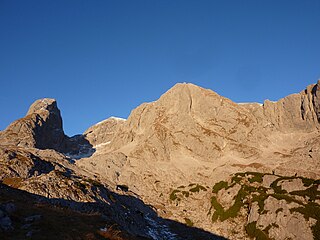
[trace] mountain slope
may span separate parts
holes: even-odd
[[[320,82],[309,86],[302,92],[290,95],[276,102],[266,100],[263,105],[255,103],[243,104],[237,104],[209,90],[190,84],[178,84],[160,97],[157,101],[150,103],[144,103],[132,111],[128,119],[117,128],[111,140],[90,157],[79,160],[76,164],[95,174],[102,180],[114,185],[126,185],[146,202],[156,207],[158,212],[161,216],[182,222],[194,216],[193,221],[197,227],[223,235],[232,239],[237,239],[246,235],[244,229],[236,234],[224,231],[222,227],[228,228],[228,223],[222,224],[220,230],[211,222],[210,218],[204,221],[203,216],[199,216],[197,208],[202,207],[204,212],[211,208],[210,201],[192,201],[191,205],[178,207],[183,202],[175,202],[171,204],[172,191],[178,187],[193,184],[205,187],[207,191],[219,181],[228,179],[230,175],[239,172],[256,172],[286,176],[299,176],[314,179],[320,178],[319,127],[319,96]],[[188,216],[182,214],[186,209]],[[247,216],[250,212],[246,212],[242,215]],[[191,193],[185,190],[186,195]]]
[[[156,101],[143,104],[133,110],[127,120],[112,117],[89,128],[84,134],[69,137],[64,134],[60,112],[54,99],[40,99],[31,106],[26,116],[14,122],[0,133],[0,181],[4,184],[34,194],[54,206],[58,204],[71,210],[94,211],[104,216],[109,222],[115,222],[124,230],[135,236],[156,239],[222,239],[219,235],[232,239],[302,239],[318,239],[319,233],[320,186],[320,136],[319,132],[320,108],[320,82],[309,86],[302,92],[290,95],[276,102],[266,101],[262,104],[254,103],[238,104],[211,91],[192,84],[177,84]],[[300,227],[300,232],[292,226],[298,223]]]

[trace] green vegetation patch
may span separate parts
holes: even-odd
[[[278,185],[278,182],[282,180],[294,179],[293,178],[295,177],[291,178],[293,177],[281,177],[272,182],[270,186],[274,191],[275,193],[279,194],[283,194],[287,193],[287,191],[281,188],[282,187]]]
[[[320,239],[320,206],[317,204],[313,202],[310,202],[303,207],[294,208],[290,209],[290,212],[298,212],[304,215],[305,219],[308,220],[310,219],[308,218],[313,218],[317,220],[316,224],[311,227],[314,237],[314,239]]]
[[[217,220],[224,221],[227,219],[237,217],[240,211],[241,207],[246,205],[250,205],[254,202],[257,202],[259,206],[259,213],[262,213],[264,209],[264,202],[269,195],[266,193],[267,189],[263,187],[258,187],[258,188],[248,185],[242,185],[236,196],[234,198],[235,202],[229,209],[225,210],[223,209],[222,205],[218,202],[216,197],[214,195],[211,199],[211,204],[215,211],[212,216],[212,220],[213,222]],[[228,183],[222,181],[218,183],[213,187],[213,193],[217,193],[220,189],[228,187]]]
[[[249,179],[248,179],[250,183],[256,182],[261,183],[262,183],[263,179],[263,177],[265,174],[257,172],[250,172],[251,175],[253,175],[253,177]]]
[[[298,204],[303,205],[303,203],[301,201],[297,200],[289,195],[285,194],[281,194],[275,193],[276,194],[272,194],[270,195],[278,200],[286,200],[287,204],[288,203],[294,202]]]
[[[212,215],[212,221],[214,222],[218,220],[223,221],[228,220],[226,219],[237,217],[242,207],[247,205],[250,206],[253,202],[257,202],[259,207],[259,214],[265,213],[264,207],[266,198],[267,199],[270,195],[278,200],[284,200],[288,203],[294,202],[301,206],[290,210],[292,212],[298,212],[304,215],[305,219],[313,218],[317,220],[317,222],[312,228],[314,239],[320,239],[320,205],[314,202],[316,199],[320,199],[320,191],[317,190],[320,183],[320,180],[316,180],[294,176],[290,177],[284,176],[280,176],[269,186],[274,190],[274,194],[268,194],[268,189],[262,186],[256,187],[251,185],[243,184],[234,199],[234,204],[226,210],[222,206],[217,199],[216,194],[222,189],[227,189],[242,181],[246,177],[250,183],[262,183],[264,174],[255,172],[246,172],[244,173],[237,173],[233,175],[230,187],[227,181],[220,181],[213,186],[212,191],[215,195],[211,197],[211,208],[208,214],[211,214],[211,209],[215,209]],[[256,222],[251,222],[244,227],[249,236],[258,240],[262,240],[269,239],[268,232],[271,228],[278,228],[279,226],[274,223],[269,225],[263,230],[257,228]],[[285,180],[297,179],[300,178],[303,182],[304,186],[308,187],[306,190],[294,191],[289,193],[278,185],[280,181]],[[294,197],[296,195],[309,198],[308,204],[305,204]],[[283,208],[278,208],[275,213],[283,212]]]
[[[314,184],[320,185],[318,184],[320,184],[320,180],[318,179],[319,180],[315,180],[313,179],[300,177],[305,187],[308,187]]]
[[[237,176],[233,176],[231,180],[232,183],[240,183],[240,182],[242,179],[242,177],[240,177],[236,175]]]
[[[182,193],[185,197],[189,197],[190,193],[187,191],[182,191]]]
[[[255,182],[262,183],[263,179],[263,176],[267,174],[264,173],[256,172],[247,171],[249,172],[242,172],[234,174],[231,181],[233,182],[231,183],[238,183],[244,178],[251,175],[253,176],[247,180],[251,183]]]
[[[195,184],[197,185],[189,190],[191,192],[200,192],[200,190],[204,191],[208,191],[207,190],[205,187],[198,184]]]
[[[235,197],[235,202],[230,208],[225,211],[222,206],[217,200],[216,197],[213,196],[211,199],[211,204],[215,211],[212,216],[212,220],[213,222],[219,219],[221,220],[219,221],[224,221],[227,219],[237,217],[240,210],[244,205],[243,201],[248,194],[248,193],[245,189],[246,186],[244,185],[239,191],[237,195]]]
[[[256,239],[257,240],[268,240],[269,238],[267,234],[261,230],[256,227],[257,222],[255,221],[253,222],[252,222],[246,225],[245,228],[246,231],[249,236]]]
[[[257,202],[259,207],[258,213],[261,214],[264,212],[265,201],[269,196],[269,195],[265,193],[261,193],[261,194],[253,196],[252,201],[253,202]]]
[[[212,221],[214,222],[219,219],[219,217],[224,215],[224,213],[225,213],[223,208],[221,204],[217,201],[216,197],[213,196],[211,199],[211,204],[212,206],[215,210],[214,214],[212,216]]]
[[[180,192],[180,190],[173,190],[170,195],[170,197],[169,195],[170,200],[174,201],[175,200],[178,198],[176,194]]]
[[[240,172],[233,174],[238,177],[238,176],[242,177],[242,178],[246,176],[246,173],[244,172]]]
[[[191,219],[187,218],[184,218],[185,222],[187,226],[192,227],[194,224]]]
[[[305,197],[307,196],[309,197],[311,201],[315,201],[315,200],[320,198],[320,191],[318,191],[318,185],[314,184],[316,185],[313,185],[307,189],[298,191],[294,191],[290,192],[290,194],[297,195]]]
[[[217,183],[213,186],[212,193],[217,193],[222,189],[224,188],[225,190],[228,186],[228,182],[224,181],[221,181]]]

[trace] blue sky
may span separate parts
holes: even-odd
[[[56,98],[63,117],[65,132],[69,135],[81,133],[91,125],[110,116],[117,116],[127,118],[131,110],[142,103],[155,100],[177,82],[190,82],[212,90],[237,102],[261,102],[265,99],[277,100],[289,94],[301,91],[308,85],[316,82],[320,75],[320,0],[296,1],[219,0],[130,0],[126,1],[118,0],[60,0],[51,1],[47,0],[0,0],[0,130],[4,129],[9,123],[25,115],[30,104],[37,99],[45,97]]]

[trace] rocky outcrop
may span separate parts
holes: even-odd
[[[177,239],[164,222],[157,217],[153,210],[142,203],[139,198],[152,206],[160,216],[216,233],[232,239],[245,239],[252,237],[283,239],[318,238],[320,199],[319,189],[320,165],[319,130],[320,108],[320,81],[299,93],[290,95],[276,102],[266,101],[262,104],[252,103],[238,104],[211,91],[191,84],[177,84],[155,102],[145,103],[133,110],[127,121],[112,117],[91,127],[83,134],[69,137],[64,134],[60,112],[54,99],[40,99],[33,104],[24,118],[17,120],[0,133],[0,181],[7,185],[62,203],[97,203],[114,210],[108,213],[121,225],[133,232],[156,238]],[[302,230],[299,232],[293,227],[299,222]],[[114,189],[118,194],[113,194],[110,189]]]
[[[314,109],[315,112],[317,117],[318,122],[320,122],[320,80],[318,80],[317,84],[313,86],[311,90],[312,98],[312,102]],[[309,92],[310,92],[310,87],[308,88]]]
[[[37,148],[42,149],[54,149],[60,151],[64,150],[64,144],[66,137],[63,131],[62,124],[62,119],[56,101],[53,99],[45,98],[35,101],[31,106],[25,117],[15,121],[7,127],[4,131],[0,133],[0,141],[2,145],[13,145],[21,147]]]
[[[319,95],[320,81],[316,84],[308,86],[305,90],[297,94],[293,94],[286,97],[276,102],[265,101],[263,107],[264,114],[267,120],[274,126],[278,129],[283,132],[306,131],[311,131],[319,128],[319,108],[320,100]]]
[[[191,155],[205,161],[211,161],[215,158],[221,156],[226,152],[234,151],[245,157],[256,155],[259,151],[253,142],[253,138],[259,137],[251,135],[257,124],[257,122],[253,114],[245,108],[240,107],[227,98],[222,97],[210,90],[201,88],[192,84],[177,84],[155,102],[141,105],[131,113],[126,123],[123,124],[111,142],[111,148],[118,149],[126,144],[135,145],[134,150],[130,152],[132,156],[167,161],[171,158],[171,153],[175,151],[183,151],[187,152]]]
[[[290,177],[254,172],[243,172],[234,174],[229,178],[219,182],[210,187],[200,184],[185,184],[173,189],[165,195],[167,199],[166,208],[166,214],[173,214],[171,217],[180,221],[191,222],[196,226],[218,233],[230,239],[249,239],[249,237],[256,239],[311,239],[319,239],[320,218],[318,214],[320,210],[320,206],[316,199],[320,199],[320,193],[318,189],[320,182],[317,180],[294,176]],[[171,212],[167,209],[176,210]]]
[[[102,194],[96,192],[102,190],[104,186],[89,176],[84,177],[79,170],[76,169],[63,154],[60,154],[53,150],[29,150],[19,147],[0,146],[0,181],[9,186],[42,196],[50,198],[67,199],[82,202],[94,202],[100,199],[100,201],[108,201],[106,193]]]
[[[112,140],[110,147],[115,150],[129,144],[135,148],[129,153],[135,157],[152,158],[160,160],[167,160],[171,158],[171,153],[175,151],[184,151],[193,156],[206,161],[234,152],[239,156],[245,158],[255,156],[259,156],[261,143],[268,143],[268,136],[274,132],[287,133],[316,131],[319,127],[318,117],[319,113],[319,84],[311,85],[304,91],[298,94],[293,94],[276,102],[266,100],[263,105],[255,104],[237,104],[226,98],[222,97],[210,90],[199,87],[192,84],[177,84],[158,100],[148,104],[143,104],[133,111],[126,122],[121,126]]]
[[[108,215],[100,213],[94,208],[90,208],[91,203],[82,203],[82,209],[75,210],[65,207],[58,203],[54,204],[44,197],[42,197],[9,187],[0,183],[0,233],[1,239],[31,239],[35,240],[48,239],[89,239],[93,240],[108,239],[135,240],[147,240],[148,238],[134,236],[126,231],[114,221]],[[81,203],[74,203],[72,204],[81,206]]]
[[[83,135],[84,135],[86,139],[90,142],[90,144],[96,147],[97,146],[101,146],[109,144],[112,138],[113,138],[116,131],[121,125],[123,125],[126,120],[121,118],[113,117],[111,117],[107,119],[92,126],[85,131]]]
[[[47,173],[54,170],[54,166],[51,162],[43,160],[30,152],[25,150],[21,148],[11,147],[0,147],[0,180],[7,182],[7,183],[12,182],[15,186],[19,186],[21,180],[31,177],[40,175],[43,173]]]
[[[77,165],[115,184],[123,184],[147,202],[156,207],[161,216],[197,226],[233,239],[244,239],[250,236],[252,228],[256,234],[268,230],[273,237],[277,233],[276,223],[284,229],[304,217],[298,210],[287,219],[290,225],[274,222],[272,226],[260,224],[263,218],[248,222],[248,202],[238,209],[239,213],[229,221],[224,220],[212,222],[212,218],[224,218],[240,204],[236,197],[244,191],[254,199],[254,193],[250,193],[250,189],[259,194],[263,191],[269,196],[276,194],[270,185],[282,175],[288,177],[298,176],[316,179],[320,177],[319,146],[319,83],[308,86],[303,92],[290,95],[276,102],[266,101],[262,104],[253,103],[238,104],[211,91],[191,84],[178,84],[160,97],[157,101],[143,104],[132,111],[128,119],[116,128],[108,143],[100,146],[90,158],[77,161]],[[253,185],[247,178],[247,189],[243,189],[240,183],[219,190],[215,196],[219,204],[215,210],[212,202],[204,200],[212,197],[208,187],[218,181],[228,179],[228,175],[244,171],[260,172],[266,176],[260,184],[253,180]],[[298,177],[291,182],[283,181],[278,183],[287,193],[278,197],[291,198],[290,192],[300,192],[292,197],[302,204],[297,208],[308,209],[308,196],[302,197],[296,196],[311,189],[304,186]],[[312,238],[315,221],[302,221],[305,234]],[[253,217],[262,212],[260,201],[253,201],[251,208],[258,208],[258,213],[251,212]],[[293,238],[288,232],[283,231],[283,236]],[[267,205],[269,200],[265,200],[266,195],[261,195]],[[173,197],[172,205],[167,203]],[[239,226],[239,222],[247,223]],[[200,184],[188,187],[194,183]],[[242,230],[247,225],[247,231]],[[226,212],[226,216],[221,216]]]
[[[0,132],[0,145],[11,145],[21,147],[43,149],[53,149],[59,152],[78,156],[86,154],[88,156],[93,153],[92,146],[82,135],[78,135],[71,137],[66,136],[63,130],[63,127],[61,115],[55,99],[45,98],[36,101],[31,105],[25,117],[22,118],[15,121],[7,127],[4,131]]]

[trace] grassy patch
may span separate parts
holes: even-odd
[[[214,222],[219,219],[218,218],[224,214],[224,210],[220,203],[217,201],[216,197],[213,196],[211,199],[211,203],[212,207],[216,210],[215,211],[212,216],[212,221]]]
[[[311,186],[314,182],[314,180],[312,179],[306,178],[302,178],[302,181],[305,187],[307,187]]]
[[[303,205],[302,202],[299,201],[289,195],[285,194],[281,194],[275,193],[276,194],[272,194],[270,195],[278,200],[286,200],[287,204],[288,203],[294,202],[299,204],[302,205]]]
[[[252,202],[257,202],[259,207],[258,213],[261,214],[262,214],[262,213],[264,210],[265,201],[269,196],[269,195],[265,193],[260,193],[262,194],[256,195],[252,198]]]
[[[278,186],[278,182],[281,180],[285,180],[283,179],[285,178],[281,177],[275,180],[275,181],[271,183],[270,187],[274,190],[274,192],[278,194],[282,194],[287,193],[287,191],[282,189],[281,186]],[[291,177],[290,179],[292,179]]]
[[[181,192],[179,191],[181,190],[173,190],[170,195],[170,197],[169,195],[170,200],[174,201],[175,200],[178,198],[176,194],[177,193]]]
[[[189,197],[190,193],[187,191],[182,191],[182,193],[185,197]]]
[[[237,176],[233,176],[231,180],[232,183],[240,183],[240,182],[242,179],[242,177],[240,177],[236,175]]]
[[[305,219],[308,220],[310,219],[308,218],[313,218],[317,220],[316,224],[311,227],[314,237],[314,239],[320,239],[320,207],[318,204],[311,202],[310,202],[303,207],[301,207],[290,209],[290,212],[298,212],[304,215]]]
[[[192,227],[194,224],[191,219],[187,218],[184,218],[185,222],[187,226]]]
[[[263,177],[265,174],[257,172],[250,172],[251,175],[253,175],[253,177],[249,179],[248,179],[250,183],[256,182],[261,183],[262,183],[263,179]]]
[[[212,191],[216,195],[211,198],[211,207],[209,213],[210,215],[213,209],[212,220],[214,222],[218,220],[223,221],[228,219],[237,217],[242,207],[249,206],[254,202],[258,203],[259,208],[258,212],[261,214],[267,213],[264,209],[266,199],[271,196],[278,200],[284,200],[288,203],[294,202],[301,206],[290,210],[292,212],[296,211],[304,215],[306,219],[313,218],[317,220],[317,223],[312,228],[314,239],[320,239],[320,205],[313,202],[317,199],[320,199],[320,191],[318,191],[318,185],[320,184],[320,180],[316,180],[294,176],[290,177],[284,176],[279,176],[270,186],[274,191],[273,195],[268,193],[268,188],[261,186],[257,187],[257,185],[253,186],[252,183],[262,183],[264,174],[256,172],[247,172],[243,173],[236,173],[233,177],[230,185],[224,181],[219,182],[214,185]],[[217,199],[216,194],[222,189],[227,189],[240,182],[242,182],[241,187],[234,199],[234,204],[226,210],[222,206]],[[245,225],[245,230],[249,236],[258,240],[262,240],[269,239],[268,232],[271,228],[278,228],[279,226],[275,223],[270,224],[264,229],[258,229],[256,221]],[[288,192],[282,188],[279,182],[285,180],[297,179],[300,178],[303,182],[304,186],[308,187],[307,189],[298,191]],[[305,204],[294,197],[296,195],[309,199],[308,204]],[[283,212],[283,208],[278,208],[275,213]],[[248,179],[248,182],[242,181]]]
[[[320,191],[316,190],[318,189],[318,185],[313,185],[307,189],[298,191],[294,191],[290,192],[290,194],[297,195],[305,197],[307,196],[309,197],[311,201],[315,201],[316,199],[320,198]]]
[[[213,186],[212,193],[217,193],[222,189],[224,188],[225,190],[228,186],[228,182],[224,181],[221,181],[217,183]]]
[[[200,192],[200,190],[205,191],[206,191],[208,190],[204,187],[198,184],[197,185],[189,190],[191,192]]]
[[[253,222],[252,222],[246,225],[245,228],[246,231],[249,236],[256,239],[257,240],[267,240],[269,239],[266,233],[265,233],[261,230],[256,227],[257,222],[255,221]]]
[[[213,214],[212,219],[213,222],[219,219],[221,220],[219,221],[224,221],[230,218],[232,218],[237,217],[240,210],[244,205],[243,201],[248,194],[248,193],[245,189],[245,184],[239,191],[237,195],[235,197],[235,202],[230,208],[225,211],[222,206],[217,200],[216,197],[213,196],[211,199],[211,204],[215,211]]]
[[[312,185],[312,184],[316,184],[318,185],[320,184],[320,180],[318,179],[319,180],[315,180],[313,179],[300,177],[305,187],[308,187]]]

